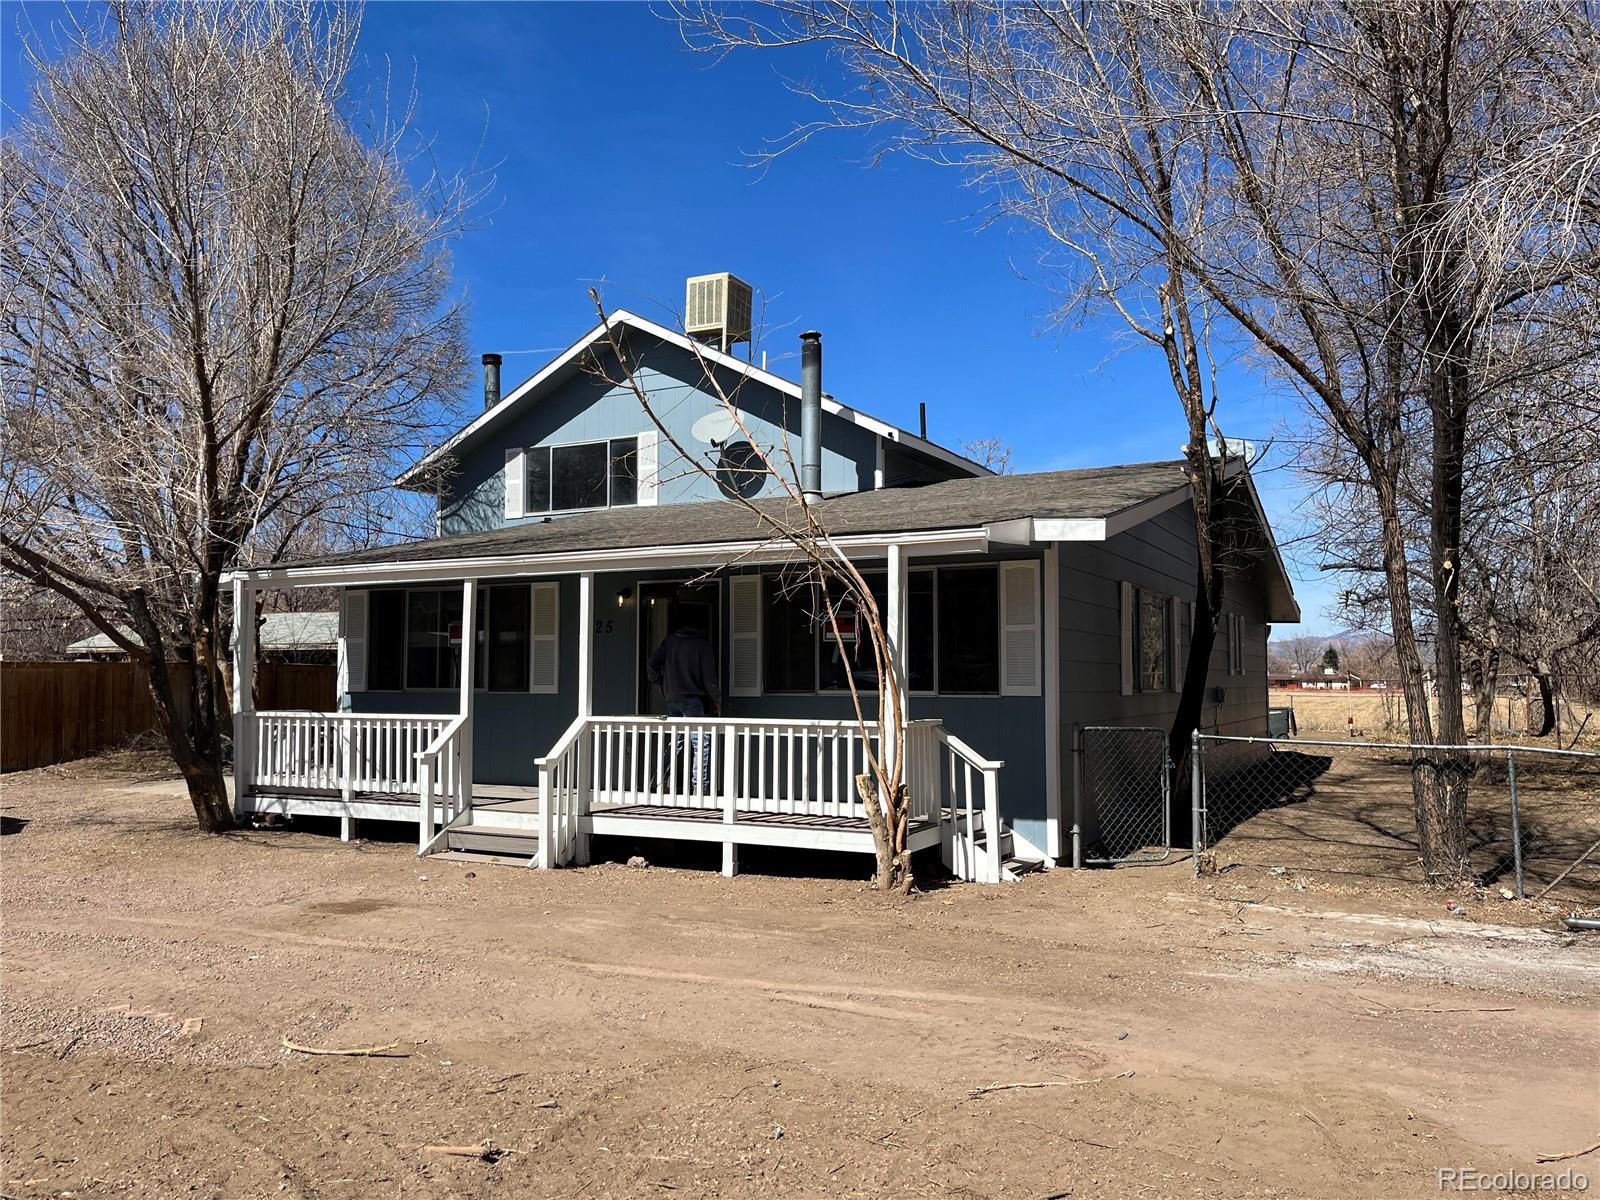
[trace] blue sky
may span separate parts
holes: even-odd
[[[816,55],[734,57],[715,64],[684,49],[673,26],[641,4],[485,4],[377,3],[365,10],[362,71],[417,83],[417,128],[431,135],[441,167],[465,168],[476,156],[494,169],[497,183],[474,228],[455,250],[456,276],[470,298],[472,350],[505,352],[507,385],[529,374],[593,322],[585,288],[600,280],[608,302],[671,322],[688,275],[726,269],[753,283],[765,302],[765,347],[775,370],[796,375],[797,332],[814,327],[824,332],[826,388],[843,401],[915,430],[919,400],[928,404],[930,437],[948,443],[994,435],[1013,445],[1018,469],[1035,470],[1175,457],[1185,435],[1159,355],[1130,341],[1113,320],[1053,328],[1050,292],[1034,268],[1035,248],[1024,231],[981,227],[979,198],[953,171],[901,158],[869,168],[870,140],[852,133],[822,137],[759,171],[747,167],[748,155],[814,111],[785,87],[785,77],[829,71]],[[1228,435],[1267,441],[1296,409],[1240,370],[1221,377]],[[19,66],[18,17],[44,26],[59,9],[4,3],[0,94],[9,109],[25,103],[27,77]],[[1288,472],[1268,470],[1258,478],[1281,540],[1290,539],[1298,494]],[[1312,566],[1291,563],[1309,632],[1331,627],[1321,612],[1330,590]]]

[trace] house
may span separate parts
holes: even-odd
[[[1363,680],[1351,673],[1325,667],[1317,671],[1274,671],[1269,678],[1269,687],[1275,689],[1348,691],[1363,686]],[[1382,686],[1378,681],[1369,686]]]
[[[300,664],[331,664],[335,662],[339,622],[338,612],[282,612],[264,614],[256,638],[256,654],[261,660]],[[105,634],[97,634],[71,644],[66,651],[69,658],[102,661],[123,661],[128,657],[126,652]],[[137,636],[125,631],[131,639]]]
[[[830,538],[874,580],[909,690],[904,763],[912,794],[911,847],[937,850],[961,878],[997,881],[1072,852],[1075,730],[1085,725],[1164,726],[1173,715],[1189,632],[1196,547],[1189,490],[1178,461],[1004,476],[821,392],[819,335],[803,335],[803,385],[730,353],[749,333],[734,322],[689,336],[628,312],[612,317],[662,425],[592,363],[610,361],[602,325],[503,396],[497,355],[485,355],[485,410],[397,482],[437,495],[439,536],[424,541],[234,572],[237,605],[262,589],[316,587],[342,590],[340,713],[240,711],[235,718],[238,810],[341,817],[416,822],[420,852],[483,851],[545,867],[586,860],[591,835],[718,843],[730,875],[742,845],[871,852],[871,836],[852,779],[877,728],[853,720],[846,672],[860,672],[859,646],[822,628],[806,598],[784,583],[796,554],[729,495],[776,507],[794,503],[751,466],[751,440],[795,445]],[[1227,580],[1225,630],[1213,656],[1205,723],[1219,732],[1266,733],[1268,623],[1299,619],[1291,587],[1248,479],[1249,562]],[[669,718],[644,665],[676,614],[691,614],[717,646],[725,706],[720,718]],[[235,648],[241,679],[252,669],[248,635]],[[730,421],[712,383],[734,398],[740,420]],[[1081,812],[1078,835],[1093,837],[1095,812]]]

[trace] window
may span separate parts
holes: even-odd
[[[911,570],[908,581],[906,662],[908,690],[915,693],[998,695],[1001,689],[1001,625],[999,571],[993,566]],[[872,645],[845,599],[843,586],[833,584],[840,633],[836,638],[816,587],[769,576],[763,586],[761,638],[765,694],[848,691],[852,678],[858,691],[876,691],[877,674]],[[882,613],[887,611],[887,576],[881,572],[864,574]]]
[[[444,689],[458,686],[459,642],[462,611],[462,595],[458,589],[439,591],[411,591],[406,594],[406,688],[419,690]]]
[[[936,606],[935,571],[910,571],[907,612],[908,640],[906,651],[908,687],[911,692],[933,692],[936,688]]]
[[[529,448],[525,453],[526,513],[560,512],[637,504],[638,496],[638,437]]]
[[[764,634],[763,667],[766,693],[796,692],[809,693],[816,691],[816,631],[812,615],[819,607],[813,586],[793,584],[779,578],[768,578],[763,589],[762,629]]]
[[[369,595],[367,674],[367,689],[375,691],[399,691],[404,689],[405,656],[400,651],[405,641],[405,591],[371,591]]]
[[[878,686],[876,654],[870,638],[842,584],[830,583],[838,637],[829,621],[826,610],[819,608],[814,616],[819,630],[819,664],[820,690],[848,691],[852,675],[857,690],[876,691]],[[882,615],[887,612],[887,576],[882,574],[865,574],[865,579]]]
[[[1134,654],[1138,690],[1145,692],[1161,692],[1169,689],[1172,652],[1171,605],[1167,597],[1140,589],[1136,593]]]
[[[1000,678],[999,650],[1000,631],[998,570],[986,567],[942,569],[937,574],[937,688],[941,694],[998,694]]]
[[[477,620],[477,651],[474,664],[474,680],[476,688],[504,692],[526,692],[529,686],[530,590],[528,585],[499,585],[479,588]]]

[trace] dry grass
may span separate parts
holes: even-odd
[[[1296,689],[1272,689],[1268,700],[1273,707],[1291,707],[1295,712],[1296,726],[1301,737],[1348,736],[1371,739],[1406,735],[1407,729],[1403,700],[1399,691],[1322,692]],[[1563,705],[1561,747],[1566,748],[1578,732],[1578,748],[1600,748],[1600,707],[1570,700]],[[1497,740],[1523,741],[1527,724],[1527,704],[1520,697],[1497,696],[1494,716]],[[1467,722],[1469,729],[1477,727],[1476,704],[1469,700],[1467,704]],[[1553,736],[1532,743],[1554,747]]]

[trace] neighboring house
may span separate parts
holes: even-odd
[[[286,612],[263,615],[256,642],[256,655],[262,660],[300,664],[327,664],[335,662],[339,623],[339,612]],[[107,635],[97,634],[69,645],[67,653],[68,658],[104,661],[124,661],[127,653]]]
[[[719,842],[730,874],[741,844],[871,851],[870,835],[853,782],[863,754],[847,691],[856,644],[838,645],[784,578],[796,555],[723,493],[734,490],[770,506],[790,503],[757,473],[707,381],[713,372],[758,443],[786,443],[821,466],[820,518],[834,540],[874,580],[910,686],[906,770],[913,796],[912,848],[936,848],[961,878],[995,880],[1071,853],[1074,728],[1085,725],[1167,726],[1173,714],[1189,636],[1196,544],[1188,485],[1177,461],[1001,477],[947,449],[644,318],[615,314],[671,439],[661,436],[634,396],[584,368],[605,343],[599,326],[502,399],[498,356],[486,355],[486,410],[397,482],[438,495],[438,538],[235,573],[236,604],[262,588],[341,587],[340,714],[240,712],[237,719],[239,810],[341,816],[418,822],[421,852],[486,850],[546,867],[586,859],[590,834]],[[1224,628],[1213,655],[1204,723],[1222,733],[1266,733],[1268,623],[1298,620],[1298,610],[1252,485],[1245,487],[1250,563],[1227,580]],[[691,613],[716,644],[725,705],[721,719],[670,719],[643,665],[678,613]],[[671,440],[704,457],[714,479],[675,457]],[[806,405],[821,413],[815,440],[803,437]],[[248,671],[253,647],[241,638],[239,671]],[[742,329],[707,330],[722,345]]]
[[[1274,672],[1269,677],[1269,687],[1276,689],[1347,691],[1364,686],[1360,678],[1350,673],[1327,668],[1306,672],[1294,671]],[[1376,681],[1369,686],[1378,687],[1385,686],[1381,681]]]

